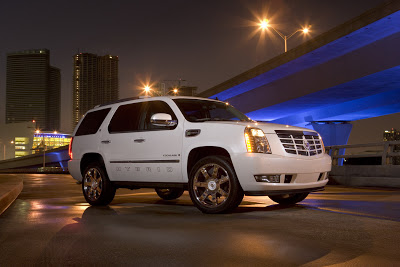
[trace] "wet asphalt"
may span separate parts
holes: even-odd
[[[159,199],[154,190],[148,189],[135,190],[119,189],[113,202],[107,207],[90,207],[83,198],[80,186],[68,175],[32,174],[21,174],[24,180],[24,189],[18,198],[0,217],[0,266],[209,266],[400,266],[399,242],[400,238],[400,190],[368,188],[357,189],[329,185],[325,191],[311,194],[306,200],[294,206],[284,207],[277,205],[266,197],[245,197],[241,205],[232,214],[208,215],[202,213],[193,206],[187,192],[178,200],[166,201]]]

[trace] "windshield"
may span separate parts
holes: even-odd
[[[251,121],[248,117],[230,105],[222,102],[212,101],[193,99],[174,99],[174,101],[177,105],[187,120],[191,122],[216,121]]]

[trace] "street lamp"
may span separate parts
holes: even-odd
[[[144,91],[146,96],[148,96],[151,90],[150,86],[146,85],[145,87],[144,85]]]
[[[309,33],[309,28],[312,26],[310,25],[307,27],[302,28],[304,29],[299,29],[289,35],[285,35],[281,33],[281,32],[277,30],[269,24],[269,20],[265,19],[259,23],[260,28],[261,30],[265,30],[269,28],[273,29],[284,41],[285,47],[285,52],[287,52],[287,40],[297,33],[299,32],[303,32],[305,34]]]
[[[7,142],[2,142],[3,144],[3,160],[7,159],[6,158],[6,146]],[[14,141],[10,141],[10,144],[14,144]],[[1,140],[0,142],[1,144]]]

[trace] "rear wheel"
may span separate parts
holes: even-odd
[[[270,199],[282,205],[288,205],[295,204],[302,201],[307,197],[309,193],[295,193],[293,194],[287,194],[279,195],[269,196]]]
[[[166,188],[162,189],[156,188],[155,190],[158,196],[163,199],[166,200],[171,200],[179,198],[183,194],[184,190],[180,188]]]
[[[194,205],[204,213],[226,213],[236,208],[242,201],[244,194],[238,180],[235,172],[228,158],[215,156],[210,156],[202,159],[195,164],[190,174],[189,181],[189,193]]]
[[[110,181],[106,172],[103,165],[96,162],[88,164],[83,174],[82,188],[83,194],[85,198],[88,203],[94,206],[108,205],[113,199],[115,195],[116,189]]]

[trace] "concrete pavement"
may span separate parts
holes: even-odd
[[[21,177],[20,179],[20,175],[14,174],[11,174],[7,175],[0,175],[0,214],[1,214],[11,205],[21,192],[23,188],[23,181]]]
[[[119,189],[113,202],[108,207],[89,207],[82,195],[81,188],[70,175],[38,174],[23,174],[24,188],[15,202],[0,217],[0,266],[80,266],[84,265],[95,266],[223,266],[400,266],[400,256],[397,247],[400,236],[400,189],[352,188],[340,186],[328,186],[325,191],[313,193],[298,205],[285,207],[277,205],[266,197],[245,197],[239,208],[229,214],[213,215],[203,214],[195,208],[186,191],[178,200],[162,201],[152,189],[131,190]]]

